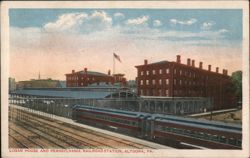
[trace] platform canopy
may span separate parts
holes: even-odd
[[[86,99],[96,99],[111,98],[115,98],[134,97],[137,95],[128,91],[117,90],[101,89],[103,90],[98,89],[97,91],[97,89],[77,90],[71,90],[73,89],[68,90],[64,88],[64,89],[40,89],[22,89],[14,91],[10,94],[18,95],[33,96],[40,97],[59,98],[67,98]]]

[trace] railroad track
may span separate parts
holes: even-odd
[[[80,127],[71,124],[56,120],[43,116],[28,112],[24,110],[13,110],[11,107],[10,109],[12,113],[12,116],[17,117],[17,113],[22,114],[21,119],[16,123],[37,134],[48,140],[54,140],[53,142],[59,142],[57,144],[62,144],[60,142],[64,142],[68,144],[68,146],[64,144],[63,146],[58,145],[59,147],[64,148],[74,147],[77,148],[116,148],[123,147],[136,149],[149,148],[153,148],[139,143],[128,142],[127,140],[115,137],[105,134],[88,129],[84,129]]]
[[[28,126],[23,123],[19,121],[17,122],[9,122],[9,128],[12,130],[18,131],[18,133],[22,133],[21,135],[23,136],[29,140],[33,142],[38,142],[35,144],[39,144],[39,148],[66,148],[67,144],[66,143],[66,146],[64,142],[55,143],[59,141],[53,137],[50,137],[44,133],[31,127],[32,126]]]
[[[47,136],[48,134],[50,138],[56,138],[54,140],[57,142],[64,142],[71,148],[79,148],[77,149],[84,148],[101,148],[97,146],[102,146],[99,144],[92,144],[94,143],[86,139],[84,139],[84,141],[80,138],[74,135],[74,133],[70,133],[66,131],[61,128],[57,128],[56,126],[51,126],[50,124],[54,122],[46,123],[41,119],[33,117],[29,117],[32,119],[27,120],[24,118],[28,118],[26,115],[28,114],[23,114],[24,116],[22,116],[23,120],[21,119],[15,123],[19,124],[18,125],[27,127],[31,130],[33,131],[34,129],[46,134]],[[67,148],[67,145],[63,145],[65,146],[62,148]],[[49,138],[45,138],[48,139],[50,139]]]
[[[9,135],[9,147],[12,148],[29,148],[27,146],[18,140],[13,136],[9,134],[8,137]]]
[[[20,132],[12,128],[9,128],[9,135],[10,135],[16,139],[14,140],[18,140],[19,143],[23,146],[25,147],[23,148],[42,148],[42,146],[41,146],[35,142],[24,135]]]

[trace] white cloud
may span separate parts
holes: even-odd
[[[207,22],[204,22],[201,27],[201,29],[206,30],[210,30],[215,24],[215,22],[211,21]]]
[[[44,25],[44,29],[49,32],[58,32],[67,30],[72,28],[73,27],[82,23],[84,19],[88,17],[88,15],[84,13],[69,13],[59,16],[58,19],[54,22],[50,22]]]
[[[193,18],[190,19],[185,21],[174,19],[170,19],[170,23],[174,25],[178,24],[183,25],[191,25],[197,22],[197,19]]]
[[[57,20],[53,22],[50,22],[44,25],[44,27],[43,27],[46,32],[74,32],[78,33],[81,32],[98,31],[103,30],[109,28],[112,24],[112,18],[109,16],[108,16],[106,12],[102,11],[94,11],[92,14],[88,15],[88,14],[83,12],[81,13],[67,13],[60,16],[59,16]]]
[[[226,33],[230,31],[226,29],[225,29],[220,29],[219,32],[222,33]]]
[[[101,21],[105,23],[111,24],[112,22],[112,18],[109,16],[108,16],[106,12],[102,11],[94,11],[90,17],[90,20],[96,19]]]
[[[114,17],[119,18],[125,18],[125,15],[123,13],[117,12],[119,13],[115,13],[114,16]]]
[[[161,21],[159,20],[154,20],[153,23],[153,25],[157,27],[162,25]]]
[[[120,25],[116,26],[112,26],[112,19],[106,12],[102,11],[95,11],[90,14],[82,13],[70,13],[59,16],[57,20],[49,23],[44,26],[44,29],[49,32],[64,32],[73,31],[78,34],[90,34],[84,38],[91,40],[95,40],[99,39],[101,40],[105,40],[112,37],[113,38],[119,37],[131,39],[137,39],[160,40],[164,41],[179,40],[200,40],[204,39],[208,40],[219,39],[224,39],[223,33],[229,32],[227,31],[229,30],[223,29],[216,31],[210,31],[208,30],[201,32],[175,31],[161,30],[155,28],[151,28],[146,24],[149,20],[149,16],[141,16],[133,19],[129,19],[125,22],[126,26]],[[197,20],[193,18],[185,21],[181,21],[176,19],[171,19],[170,21],[172,24],[189,25],[195,24]],[[162,22],[157,19],[153,21],[153,26],[157,27],[162,25]],[[118,16],[122,16],[122,13],[114,13]],[[212,25],[207,23],[206,26]],[[135,27],[137,26],[144,26],[142,27]],[[130,25],[132,27],[126,27]]]
[[[133,19],[128,19],[127,22],[128,25],[141,25],[146,24],[149,19],[149,16],[143,16]]]
[[[177,20],[175,19],[170,19],[170,23],[175,24],[177,24]]]

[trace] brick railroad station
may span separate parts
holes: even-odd
[[[203,68],[203,63],[199,61],[199,67],[195,67],[195,60],[187,59],[187,64],[181,63],[181,56],[177,54],[177,58],[176,62],[162,61],[154,63],[149,63],[145,59],[143,65],[134,66],[137,68],[137,77],[138,95],[145,96],[154,96],[177,97],[210,97],[214,104],[214,109],[222,109],[231,107],[236,106],[236,99],[232,90],[231,76],[228,76],[228,71],[223,68],[222,73],[223,74],[219,73],[219,69],[217,66],[215,72],[212,71],[212,66],[208,64],[208,70]]]
[[[66,74],[66,86],[69,87],[84,87],[96,84],[97,85],[104,84],[108,85],[112,85],[116,83],[123,85],[127,84],[126,83],[126,79],[124,76],[124,74],[115,74],[111,75],[110,69],[107,74],[106,74],[99,72],[92,71],[88,71],[87,68],[83,68],[85,69],[82,71],[75,72],[75,70],[72,70],[72,73]]]

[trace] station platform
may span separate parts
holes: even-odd
[[[201,113],[189,115],[187,116],[194,117],[200,117],[209,115],[213,114],[211,115],[217,114],[226,113],[227,112],[231,112],[239,110],[240,109],[234,108],[230,109],[228,109],[220,110],[212,111]]]

